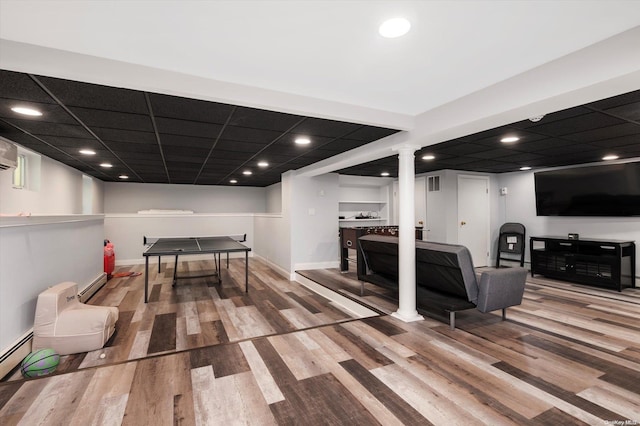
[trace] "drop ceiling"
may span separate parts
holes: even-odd
[[[265,187],[280,181],[282,173],[309,165],[397,132],[393,129],[315,118],[232,105],[104,86],[0,70],[0,135],[23,146],[104,181],[124,181],[118,176],[127,175],[127,182],[215,185],[230,185],[233,179],[236,185]],[[15,106],[27,106],[42,112],[40,118],[20,115],[10,109]],[[310,145],[297,145],[294,140],[299,137],[310,138]],[[97,155],[86,156],[79,153],[81,149],[93,150]],[[259,167],[257,162],[267,161],[268,167]],[[101,168],[100,163],[110,163],[112,168]]]
[[[640,159],[640,90],[544,115],[537,123],[528,119],[426,147],[416,152],[416,173],[425,173],[446,169],[493,173],[498,173],[518,171],[521,167],[542,168],[600,162],[604,156],[614,155],[623,160]],[[383,172],[397,177],[398,163],[397,157],[392,156],[340,170],[340,174],[378,176]],[[520,139],[513,143],[501,143],[500,138],[514,136]],[[434,160],[422,160],[424,155],[434,155]]]
[[[637,91],[621,95],[609,101],[599,100],[640,88],[632,77],[640,72],[636,53],[640,2],[595,0],[590,2],[416,1],[159,1],[129,1],[73,2],[54,0],[0,0],[0,135],[100,179],[115,182],[125,173],[129,182],[144,182],[227,185],[235,178],[239,185],[266,186],[279,181],[283,171],[313,168],[321,160],[318,170],[373,176],[385,171],[395,177],[397,165],[390,147],[375,141],[402,139],[405,129],[424,147],[417,154],[417,173],[446,169],[501,173],[524,166],[546,167],[596,161],[614,148],[620,158],[638,157]],[[409,18],[413,29],[404,37],[390,40],[377,36],[377,26],[386,18],[400,15]],[[44,110],[40,118],[18,117],[8,108],[17,102],[28,103]],[[502,145],[497,138],[505,132],[516,133],[522,138],[514,145]],[[530,111],[547,114],[538,124],[523,119]],[[305,147],[292,143],[297,136],[310,136],[312,143]],[[95,158],[79,156],[81,147],[97,151]],[[430,152],[437,158],[427,163],[419,157]],[[112,170],[99,167],[102,161],[114,164]],[[258,168],[258,161],[269,161],[268,168]]]

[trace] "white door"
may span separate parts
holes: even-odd
[[[473,262],[475,267],[484,266],[488,266],[489,250],[489,195],[488,193],[489,181],[487,177],[477,176],[458,176],[458,243],[467,247],[472,255]]]

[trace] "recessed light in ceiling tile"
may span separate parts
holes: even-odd
[[[19,114],[31,116],[42,116],[41,112],[32,108],[24,107],[12,107],[11,110]]]
[[[611,155],[607,155],[602,158],[602,160],[608,161],[613,160],[615,160],[619,158],[619,156],[612,154]]]
[[[520,138],[516,136],[506,136],[508,137],[503,137],[501,140],[500,138],[500,142],[505,143],[510,143],[517,142]]]
[[[386,177],[390,175],[390,173],[388,172],[383,172],[379,174],[382,175],[380,176]]]
[[[127,175],[121,174],[123,175],[119,175],[119,179],[120,179],[124,180],[129,179],[129,176]]]
[[[239,182],[235,179],[231,179],[229,182],[229,183],[233,184],[237,184],[235,183]]]
[[[431,154],[429,154],[422,156],[422,159],[425,160],[431,160],[435,159],[435,156]]]
[[[300,137],[295,139],[295,143],[299,145],[307,145],[311,143],[311,140],[308,138],[302,137]]]
[[[260,167],[268,167],[269,165],[269,163],[265,161],[261,161],[256,164]]]
[[[112,168],[113,166],[112,164],[108,163],[101,163],[100,166],[104,168]]]
[[[95,151],[88,149],[83,149],[79,150],[79,153],[85,155],[95,155],[96,153]]]
[[[245,175],[252,175],[252,171],[248,170],[246,170],[242,172],[244,176]]]
[[[379,28],[379,34],[386,38],[396,38],[407,34],[411,27],[410,23],[407,19],[403,18],[392,18],[382,23]]]

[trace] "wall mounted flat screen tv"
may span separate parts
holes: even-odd
[[[571,168],[544,172],[534,173],[537,216],[640,216],[640,162],[630,163]]]

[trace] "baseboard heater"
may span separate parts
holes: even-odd
[[[102,273],[102,274],[98,276],[95,280],[79,293],[79,298],[80,302],[85,303],[107,282],[107,277],[106,273]]]
[[[0,355],[0,380],[8,374],[31,352],[33,333],[33,329],[31,329],[19,339],[9,348],[5,352]]]

